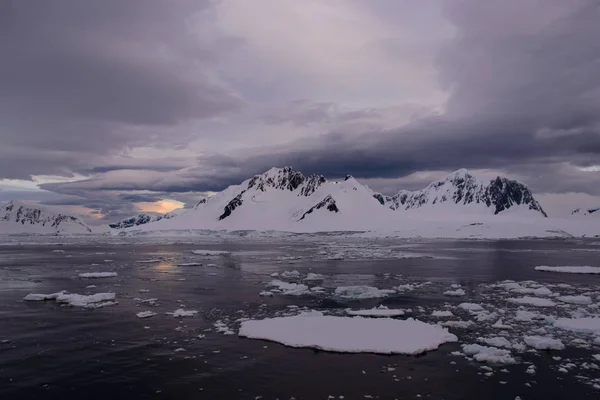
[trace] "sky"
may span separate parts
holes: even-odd
[[[600,206],[600,40],[600,3],[594,0],[508,0],[501,2],[470,0],[431,0],[424,2],[404,0],[102,0],[0,0],[0,202],[18,200],[79,214],[95,225],[110,222],[141,212],[165,213],[178,207],[194,205],[200,198],[274,167],[289,165],[305,173],[337,178],[350,174],[376,191],[391,195],[402,189],[419,189],[461,167],[483,176],[505,175],[526,183],[550,215],[564,215],[579,207]]]

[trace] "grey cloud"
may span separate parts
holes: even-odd
[[[211,6],[211,1],[176,0],[172,2],[137,0],[128,1],[110,0],[99,2],[71,0],[43,1],[24,0],[4,2],[0,4],[0,113],[3,123],[0,176],[23,178],[28,175],[82,167],[110,152],[132,146],[155,143],[162,139],[160,128],[172,127],[190,120],[220,115],[238,109],[242,102],[233,92],[215,79],[205,66],[218,61],[220,54],[234,48],[235,38],[202,42],[195,39],[189,29],[189,18]],[[7,157],[35,150],[37,162],[6,162]]]

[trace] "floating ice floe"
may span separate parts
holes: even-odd
[[[273,280],[267,285],[271,287],[275,287],[281,291],[285,295],[302,296],[300,295],[310,294],[310,291],[308,290],[308,286],[301,284],[294,283],[290,283],[279,280]]]
[[[561,318],[557,319],[554,323],[554,327],[578,333],[595,333],[600,334],[600,318]]]
[[[259,296],[268,297],[273,297],[274,294],[270,291],[261,291],[259,294]]]
[[[324,280],[325,277],[323,275],[315,273],[308,273],[305,279],[303,280],[311,281]]]
[[[68,293],[62,291],[51,294],[29,294],[23,298],[26,301],[37,301],[54,300],[58,303],[66,304],[70,306],[88,308],[99,308],[118,304],[115,300],[116,296],[115,293],[99,293],[91,295],[84,295]]]
[[[592,300],[591,297],[582,295],[573,295],[571,296],[560,296],[556,298],[558,300],[565,303],[581,305],[587,305],[592,304]]]
[[[301,274],[296,270],[292,270],[294,271],[285,271],[280,274],[280,276],[287,279],[294,278],[299,278]]]
[[[181,267],[196,266],[200,266],[204,265],[202,263],[194,262],[189,262],[185,263],[179,263],[175,265]]]
[[[511,352],[507,350],[494,347],[489,347],[476,344],[466,344],[462,345],[463,353],[472,357],[475,361],[496,364],[515,364],[516,360],[512,356]]]
[[[56,249],[56,250],[51,251],[54,253],[65,253],[65,250]]]
[[[228,327],[223,321],[219,320],[220,321],[216,321],[213,325],[215,328],[216,332],[222,333],[225,335],[233,335],[236,333]]]
[[[149,260],[139,260],[135,261],[135,263],[139,263],[143,264],[148,263],[157,263],[163,261],[159,259],[151,259]]]
[[[464,310],[475,312],[484,311],[484,309],[481,305],[474,303],[460,303],[458,307]]]
[[[436,310],[431,313],[431,316],[436,317],[452,317],[454,314],[450,311],[446,310],[440,311],[441,310]]]
[[[466,321],[455,320],[451,321],[446,321],[438,323],[442,326],[447,327],[462,329],[466,329],[475,324],[473,321]]]
[[[178,309],[173,312],[167,312],[164,314],[171,315],[174,317],[192,317],[198,313],[198,311],[194,310],[186,310],[179,308],[181,309]]]
[[[387,307],[382,305],[376,308],[361,310],[355,310],[347,309],[346,312],[349,315],[353,316],[374,317],[388,317],[401,316],[405,314],[405,311],[401,309],[390,309]]]
[[[466,295],[466,293],[463,289],[459,288],[455,290],[449,290],[444,292],[443,294],[447,296],[451,296],[458,297]]]
[[[150,311],[143,311],[137,313],[136,316],[141,319],[149,318],[157,315],[157,313]]]
[[[481,337],[477,339],[478,341],[494,347],[507,348],[509,349],[513,347],[513,345],[506,338],[497,336],[499,337],[481,338],[483,337]]]
[[[114,277],[118,275],[116,272],[92,272],[88,273],[83,273],[79,274],[80,279],[81,278],[103,278]]]
[[[238,336],[274,341],[290,347],[305,348],[312,348],[335,352],[394,354],[419,354],[436,349],[444,343],[457,341],[457,337],[441,327],[412,319],[402,320],[383,318],[374,319],[359,317],[347,317],[325,316],[319,312],[312,312],[290,317],[283,317],[260,320],[253,320],[242,322]]]
[[[192,250],[191,252],[196,255],[211,256],[228,255],[232,253],[228,251],[208,250]]]
[[[358,300],[362,299],[377,298],[385,297],[396,292],[393,290],[379,289],[374,287],[361,285],[362,286],[340,286],[335,289],[335,295],[345,299],[354,299]]]
[[[563,350],[565,347],[561,340],[548,337],[536,336],[524,336],[523,339],[525,343],[529,346],[539,350]]]
[[[538,307],[553,307],[557,305],[554,301],[548,299],[535,297],[526,296],[519,298],[508,298],[507,301],[513,303],[517,304],[530,305]]]
[[[536,271],[551,272],[565,273],[582,274],[600,274],[600,267],[588,266],[554,266],[556,267],[548,266],[538,266],[534,268]]]
[[[493,328],[505,330],[511,330],[514,328],[510,325],[507,325],[503,324],[503,320],[502,319],[498,319],[498,321],[491,326]]]

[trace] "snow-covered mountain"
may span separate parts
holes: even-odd
[[[410,218],[435,215],[434,221],[439,221],[440,214],[456,221],[472,220],[473,215],[495,218],[506,213],[542,217],[546,215],[527,187],[521,183],[500,177],[490,181],[478,180],[465,170],[456,171],[443,181],[433,183],[423,190],[412,192],[403,191],[391,197],[376,193],[350,176],[341,181],[329,181],[320,175],[306,176],[290,167],[272,169],[207,198],[200,200],[196,207],[175,217],[137,226],[135,230],[179,230],[183,229],[234,230],[278,230],[299,232],[361,230],[402,228]]]
[[[73,216],[51,212],[45,209],[12,201],[0,208],[0,233],[18,234],[19,233],[47,234],[52,233],[71,234],[92,233],[90,227],[78,218]]]
[[[537,212],[547,217],[545,212],[528,187],[520,182],[499,176],[491,180],[483,180],[477,178],[464,169],[460,169],[449,175],[446,179],[434,182],[423,189],[415,191],[409,191],[403,190],[393,196],[385,196],[381,194],[374,194],[375,198],[383,205],[387,206],[393,210],[438,210],[446,212],[450,209],[457,211],[461,210],[488,212],[495,214],[499,214],[510,209],[519,209]]]
[[[130,217],[114,223],[109,224],[109,227],[113,229],[122,229],[129,228],[149,223],[158,221],[162,219],[168,219],[172,218],[178,214],[178,212],[172,212],[161,215],[153,215],[145,213],[141,213],[135,216]]]

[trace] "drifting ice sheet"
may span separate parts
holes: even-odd
[[[400,309],[389,309],[385,306],[381,306],[372,309],[360,310],[353,310],[347,309],[346,312],[349,315],[353,316],[376,317],[387,317],[400,316],[404,315],[404,311]]]
[[[335,295],[336,295],[345,299],[359,299],[378,298],[385,297],[389,294],[396,293],[392,290],[379,289],[374,287],[368,286],[342,286],[335,289]]]
[[[562,318],[558,318],[554,323],[554,327],[574,332],[581,333],[600,333],[600,318],[582,318],[576,319]]]
[[[93,272],[89,273],[83,273],[79,274],[80,279],[81,278],[103,278],[114,277],[118,275],[116,272]]]
[[[562,340],[547,337],[537,336],[524,336],[524,340],[526,344],[536,349],[541,350],[563,350],[566,346],[560,341]]]
[[[550,266],[538,266],[534,268],[536,271],[551,272],[567,273],[582,274],[600,274],[600,267],[586,266],[558,266],[554,267]]]
[[[548,299],[526,296],[521,298],[509,298],[508,301],[513,303],[525,305],[530,305],[538,307],[552,307],[556,305],[556,303]]]
[[[89,308],[98,308],[118,304],[114,301],[116,297],[115,293],[99,293],[92,295],[69,294],[63,291],[51,294],[29,294],[23,298],[26,301],[37,301],[54,300],[58,303],[66,304],[71,306]]]
[[[278,342],[287,346],[301,348],[305,347],[335,352],[392,354],[419,354],[436,349],[443,343],[457,341],[457,337],[441,327],[410,319],[404,320],[386,319],[373,319],[358,317],[346,317],[324,316],[319,311],[290,317],[284,317],[260,320],[243,321],[239,332],[240,336],[256,339],[262,339]]]

